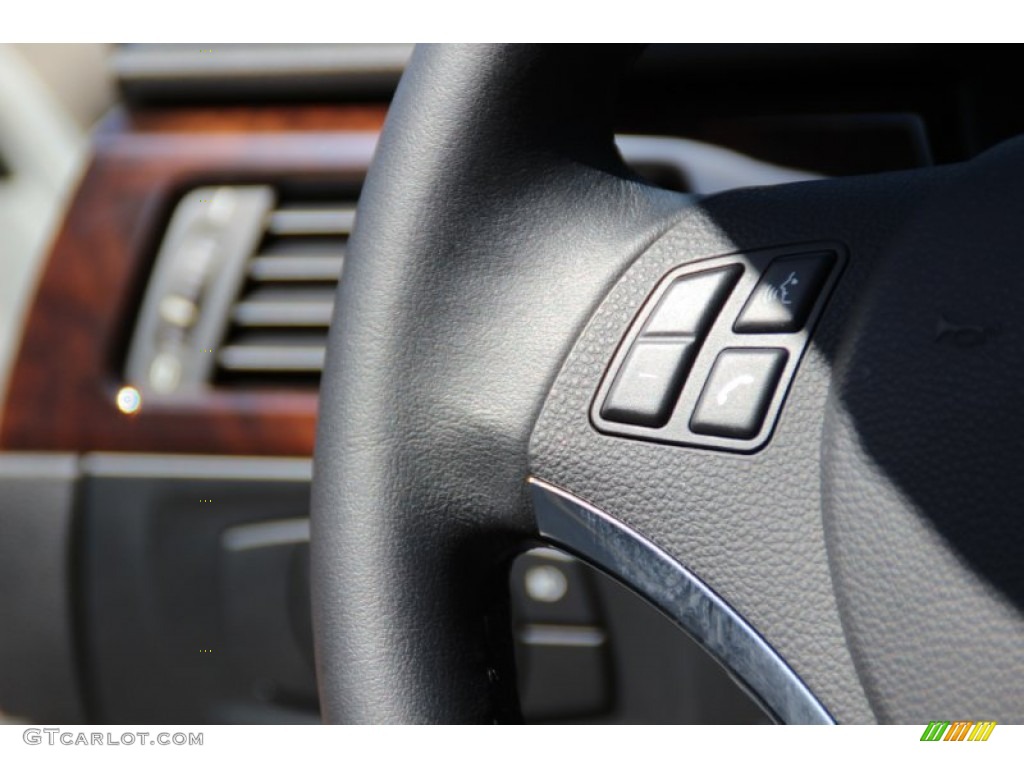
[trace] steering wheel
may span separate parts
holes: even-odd
[[[1016,401],[1024,381],[1024,260],[1017,232],[1024,213],[1024,145],[1017,139],[963,164],[905,172],[739,190],[704,199],[652,188],[626,169],[612,142],[616,85],[638,50],[630,46],[493,46],[418,48],[400,84],[364,190],[330,335],[314,464],[312,562],[316,655],[325,719],[335,722],[495,722],[518,718],[506,600],[508,563],[523,548],[545,540],[626,582],[694,637],[781,723],[927,722],[938,717],[1024,721],[1024,545],[1024,410]]]

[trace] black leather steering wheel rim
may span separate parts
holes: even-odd
[[[1020,569],[1011,558],[1022,532],[1007,500],[1016,492],[1017,416],[995,423],[990,398],[1009,394],[1024,363],[1012,338],[986,333],[1018,312],[991,278],[956,294],[966,243],[975,242],[1010,279],[1021,274],[1008,233],[1019,194],[1008,171],[1021,153],[1015,144],[961,167],[732,193],[703,201],[655,189],[634,178],[613,149],[614,86],[637,49],[617,46],[458,46],[418,48],[403,78],[361,199],[358,223],[337,304],[321,392],[313,500],[314,621],[321,696],[326,719],[335,722],[490,722],[515,718],[514,685],[503,608],[507,562],[539,532],[526,481],[533,476],[584,500],[682,563],[762,636],[835,721],[913,721],[944,707],[957,716],[1024,719],[1024,703],[1004,673],[1021,665]],[[604,371],[652,288],[675,267],[719,256],[822,241],[841,243],[851,256],[788,392],[769,445],[748,455],[602,435],[587,415]],[[1001,535],[963,534],[966,479],[945,477],[992,441],[1003,448],[978,472],[995,485],[981,495],[980,516]],[[937,318],[982,330],[979,345],[961,344],[933,331]],[[938,433],[922,426],[938,406],[959,431],[957,444],[934,444]],[[969,616],[945,626],[933,614],[951,604]],[[929,291],[912,291],[924,258],[930,259]],[[915,553],[908,571],[887,566],[907,546]],[[964,386],[974,387],[962,408],[943,405]],[[984,436],[967,429],[979,417],[992,429]],[[962,592],[952,601],[935,573]],[[871,373],[876,360],[886,363],[883,383]],[[939,691],[923,681],[936,675],[949,682]],[[932,460],[920,462],[905,452],[924,448]],[[988,633],[972,640],[971,622]]]

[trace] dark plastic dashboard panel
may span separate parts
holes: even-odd
[[[74,503],[81,477],[75,455],[0,452],[0,649],[0,721],[14,719],[40,723],[78,723],[85,717],[75,649],[73,597],[67,586],[75,581],[71,559],[74,537]]]
[[[319,720],[309,609],[308,555],[310,462],[305,459],[274,457],[171,456],[98,453],[49,462],[78,485],[76,536],[81,553],[66,579],[78,585],[82,693],[71,660],[71,631],[51,626],[62,615],[56,600],[44,612],[12,595],[0,600],[0,615],[31,623],[33,631],[0,638],[0,706],[38,722],[313,723]],[[521,703],[525,722],[638,723],[761,723],[768,718],[707,654],[652,607],[611,578],[556,550],[536,549],[519,556],[511,570],[510,584]],[[0,485],[12,496],[1,518],[19,543],[30,508],[3,470],[25,472],[25,460],[8,456],[0,464]],[[64,514],[71,518],[72,491],[49,476],[31,481],[36,514],[48,494],[40,494],[39,481],[67,500]],[[33,536],[49,535],[56,549],[72,534],[46,513]],[[0,558],[13,579],[25,579],[40,562]],[[549,578],[565,578],[560,592],[530,585],[531,571],[539,566]],[[25,666],[25,642],[54,649]],[[62,675],[69,679],[60,690],[50,680]]]
[[[84,480],[79,502],[81,556],[76,577],[82,609],[83,657],[90,720],[107,723],[316,723],[319,719],[309,614],[308,545],[309,462],[303,459],[238,457],[163,457],[155,455],[93,454],[82,459]]]

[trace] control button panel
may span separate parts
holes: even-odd
[[[697,433],[744,439],[751,439],[760,431],[766,411],[774,393],[788,354],[785,349],[739,349],[725,349],[718,355],[696,407],[691,423],[691,429]]]
[[[702,340],[743,270],[738,263],[714,269],[705,270],[675,279],[661,297],[619,370],[601,409],[601,416],[610,421],[658,428],[666,423],[679,396],[680,390]]]
[[[788,388],[827,298],[840,275],[846,260],[845,248],[835,243],[818,243],[801,246],[773,248],[696,261],[674,269],[661,280],[638,313],[602,379],[591,408],[591,420],[597,429],[608,434],[669,443],[744,452],[756,451],[767,443],[780,413]]]
[[[799,331],[803,326],[828,276],[835,258],[831,251],[822,253],[779,258],[771,263],[744,307],[734,327],[735,331],[741,333],[770,333]]]

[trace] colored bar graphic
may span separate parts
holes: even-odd
[[[978,721],[968,738],[971,741],[987,741],[997,723],[994,721]]]
[[[973,721],[954,721],[944,739],[946,741],[960,741],[964,740],[973,724]]]
[[[919,740],[923,741],[987,741],[998,722],[995,721],[930,721]]]

